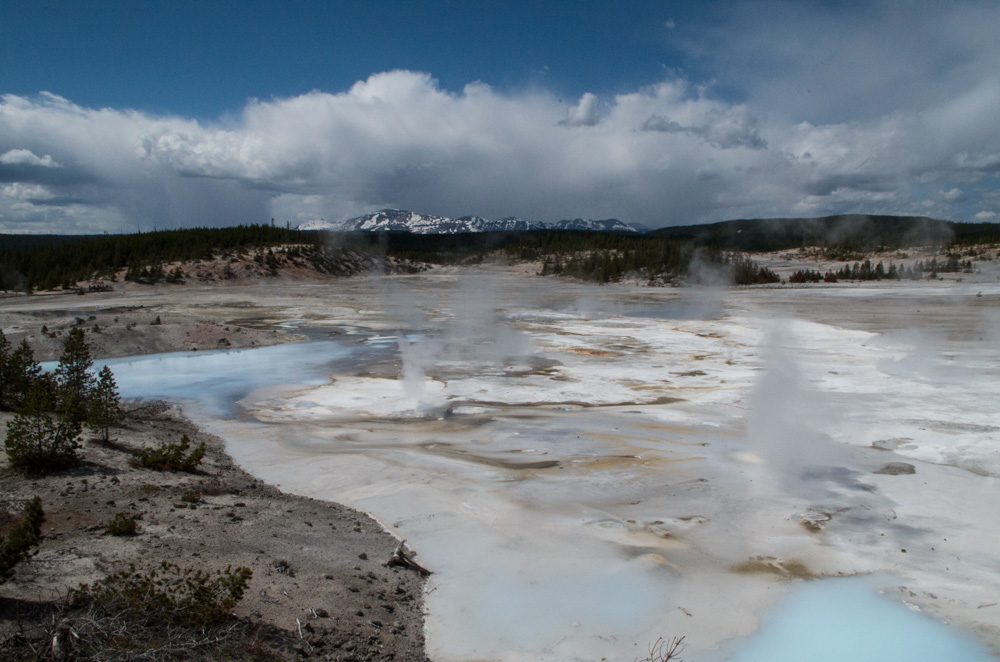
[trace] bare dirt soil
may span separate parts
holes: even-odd
[[[369,517],[339,505],[284,494],[244,473],[224,452],[221,440],[201,432],[171,405],[148,403],[133,410],[111,446],[90,438],[81,446],[82,463],[72,471],[28,479],[9,472],[5,456],[0,457],[0,475],[3,485],[0,510],[15,514],[35,495],[40,496],[46,515],[39,552],[17,567],[13,579],[0,586],[0,658],[9,659],[3,649],[16,650],[22,634],[44,645],[53,628],[51,603],[59,603],[70,589],[133,565],[141,570],[159,566],[162,561],[212,572],[230,567],[248,566],[254,575],[234,614],[259,631],[259,646],[280,658],[326,660],[423,660],[422,576],[411,569],[385,567],[398,542]],[[186,433],[195,445],[205,441],[207,453],[196,474],[161,472],[130,466],[136,449],[177,442]],[[106,535],[105,526],[118,512],[138,517],[138,535],[129,538]],[[0,533],[16,523],[16,517],[6,516]]]

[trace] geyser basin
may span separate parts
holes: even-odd
[[[687,635],[686,659],[721,659],[793,585],[794,578],[878,573],[886,601],[907,602],[940,622],[950,622],[993,647],[1000,646],[995,545],[997,430],[992,419],[1000,384],[993,310],[963,305],[984,287],[919,300],[920,315],[908,315],[921,284],[886,288],[715,292],[711,315],[627,316],[637,308],[673,309],[668,300],[701,293],[585,287],[505,276],[475,282],[475,307],[461,278],[426,275],[298,291],[289,320],[306,308],[359,337],[382,337],[316,358],[315,346],[282,346],[283,360],[263,359],[266,378],[232,392],[242,416],[223,419],[224,407],[198,415],[226,440],[233,456],[256,475],[296,493],[344,502],[372,513],[420,552],[420,562],[436,571],[427,596],[429,653],[437,662],[472,659],[560,660],[641,657],[656,638]],[[213,381],[163,394],[187,398],[227,389],[215,380],[225,372],[198,353],[188,363],[213,375]],[[875,473],[893,460],[914,465],[914,474]],[[304,380],[297,366],[332,361]],[[954,336],[957,320],[983,334]],[[259,350],[243,353],[239,363],[253,364]],[[906,320],[921,332],[901,335]]]

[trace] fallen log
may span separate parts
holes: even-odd
[[[417,571],[420,575],[426,577],[433,573],[415,561],[412,557],[405,549],[405,540],[401,540],[396,547],[390,558],[385,564],[386,567],[403,567]]]

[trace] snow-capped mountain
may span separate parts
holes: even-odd
[[[325,230],[342,232],[367,231],[408,232],[418,234],[446,234],[553,229],[586,230],[634,233],[638,230],[616,219],[596,220],[572,219],[549,224],[537,221],[527,221],[513,217],[491,220],[476,216],[466,216],[455,219],[440,216],[426,215],[404,210],[384,209],[373,213],[339,222],[331,222],[320,219],[304,222],[298,226],[298,230]]]
[[[622,222],[617,219],[594,220],[578,219],[561,220],[552,225],[553,229],[604,231],[602,232],[634,233],[639,231],[638,229]]]
[[[321,218],[319,219],[313,219],[299,224],[296,228],[297,230],[306,231],[315,231],[332,230],[337,231],[341,229],[340,224],[327,221]]]

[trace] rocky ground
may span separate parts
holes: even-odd
[[[83,328],[93,356],[103,358],[175,351],[204,350],[261,346],[297,340],[298,336],[280,333],[273,329],[266,329],[200,318],[184,312],[172,312],[155,305],[115,305],[107,300],[110,295],[104,293],[105,302],[110,304],[87,309],[58,309],[60,303],[55,302],[56,309],[38,310],[3,310],[3,331],[14,347],[24,338],[32,348],[37,361],[58,360],[68,332],[75,327]],[[46,295],[54,301],[60,297],[67,303],[77,303],[71,295]],[[31,296],[30,303],[38,304],[38,296]]]
[[[0,586],[0,659],[22,648],[23,635],[44,647],[51,637],[53,603],[58,605],[70,589],[135,564],[140,570],[157,567],[163,561],[210,572],[243,565],[254,571],[248,590],[235,612],[259,638],[258,647],[280,659],[348,660],[424,660],[421,604],[423,579],[415,570],[385,566],[399,543],[369,517],[339,505],[286,495],[241,471],[224,452],[221,440],[202,433],[172,407],[156,403],[135,407],[109,447],[85,436],[78,469],[36,478],[19,477],[8,470],[5,456],[0,456],[0,474],[3,484],[1,511],[15,514],[35,495],[40,496],[46,515],[39,552],[17,567],[13,579]],[[195,445],[204,441],[208,452],[197,473],[174,473],[135,468],[128,462],[139,448],[177,442],[186,433]],[[106,535],[105,526],[118,512],[138,517],[138,535],[131,538]],[[18,519],[8,514],[0,519],[0,532],[8,530]]]

